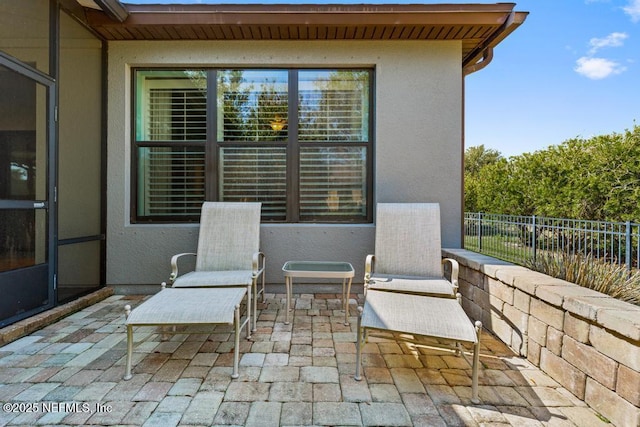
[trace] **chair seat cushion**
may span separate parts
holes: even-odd
[[[440,296],[446,296],[455,297],[453,285],[449,281],[444,278],[432,277],[406,276],[375,274],[370,277],[368,288],[372,289],[410,293],[425,295]]]
[[[232,324],[234,320],[234,310],[242,302],[247,292],[246,288],[238,287],[234,288],[228,287],[226,288],[195,288],[177,289],[167,288],[154,295],[132,310],[126,320],[125,325],[175,325],[210,324],[221,323]]]
[[[454,299],[447,299],[418,295],[413,295],[391,292],[370,291],[366,294],[361,323],[361,327],[394,332],[473,343],[478,342],[478,335],[475,327],[458,302]]]
[[[172,287],[203,287],[226,286],[247,286],[252,284],[252,270],[230,270],[228,271],[195,271],[187,273],[177,278],[172,285]]]

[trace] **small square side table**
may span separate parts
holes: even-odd
[[[291,299],[293,282],[293,278],[330,278],[342,279],[342,298],[343,308],[345,312],[345,325],[349,325],[349,298],[352,281],[354,274],[354,268],[350,263],[346,262],[318,261],[287,261],[282,268],[285,277],[285,281],[287,296],[286,319],[285,324],[289,324],[289,312],[291,308]]]

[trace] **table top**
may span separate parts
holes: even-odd
[[[235,307],[240,305],[247,291],[245,287],[233,287],[225,288],[218,287],[214,288],[165,288],[138,306],[134,308],[126,320],[125,325],[166,325],[193,324],[210,324],[221,323],[232,324],[234,320]]]
[[[282,268],[285,276],[305,277],[324,278],[348,278],[354,276],[354,268],[350,263],[346,262],[320,261],[287,261]]]

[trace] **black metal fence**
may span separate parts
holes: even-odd
[[[627,269],[638,268],[640,261],[640,224],[629,222],[613,222],[582,220],[533,216],[523,216],[466,212],[464,219],[464,248],[522,265],[526,260],[536,259],[537,255],[543,252],[556,252],[574,255],[578,254],[603,260],[612,264],[625,265]]]

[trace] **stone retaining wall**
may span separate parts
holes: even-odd
[[[456,259],[460,265],[459,284],[465,310],[473,320],[481,320],[484,326],[518,353],[543,370],[580,399],[618,426],[640,426],[640,307],[620,301],[589,289],[493,258],[463,249],[445,249],[442,256]]]

